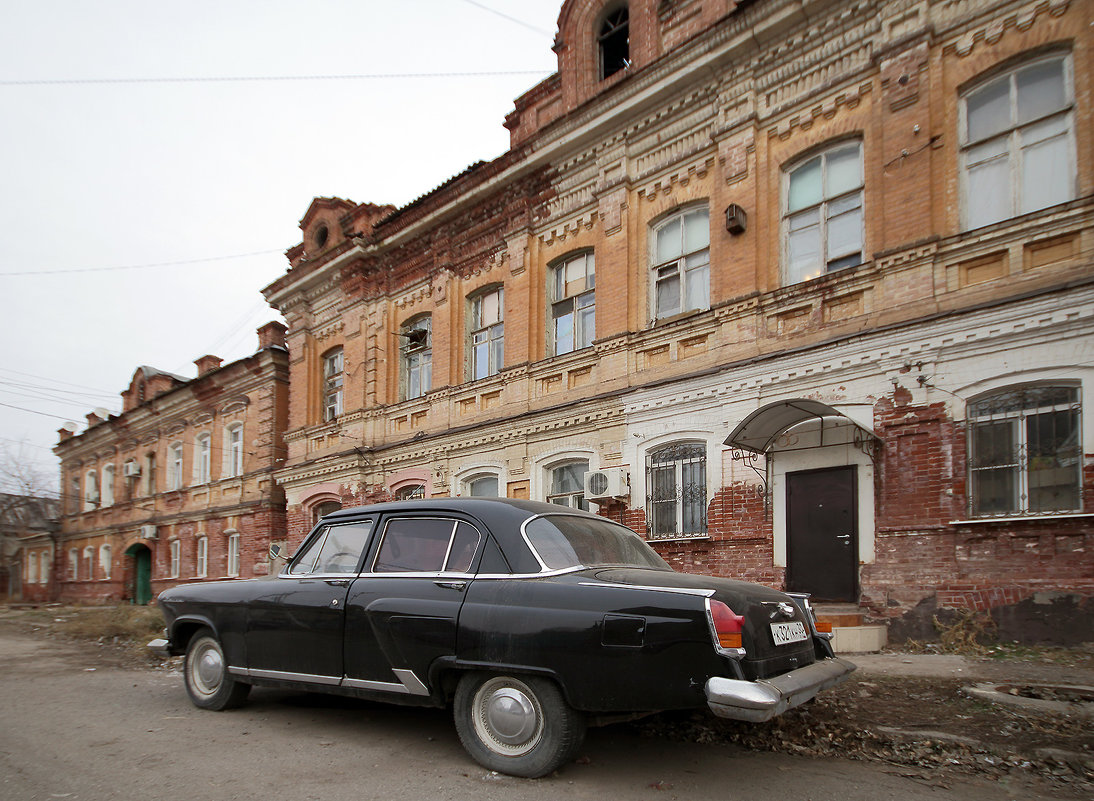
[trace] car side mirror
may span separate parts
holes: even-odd
[[[276,544],[272,544],[269,549],[269,554],[272,559],[279,559],[283,561],[288,562],[288,558],[282,555],[280,546]]]

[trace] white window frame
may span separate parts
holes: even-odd
[[[827,273],[858,266],[865,260],[865,190],[864,147],[862,139],[856,138],[835,142],[787,165],[782,176],[781,224],[783,285],[789,286],[816,278]],[[804,271],[793,273],[791,236],[795,218],[800,218],[815,211],[819,238],[818,260]],[[856,186],[828,194],[828,163],[834,156],[843,154],[853,148],[857,150],[859,178]],[[847,251],[829,256],[830,232],[832,221],[849,214],[857,209],[859,218],[858,231],[859,252]],[[790,209],[791,190],[795,174],[800,175],[804,169],[819,161],[821,173],[821,195],[817,202]]]
[[[432,317],[428,313],[414,317],[403,324],[400,333],[401,388],[402,400],[410,400],[424,396],[432,387]]]
[[[507,497],[507,474],[501,466],[496,464],[480,464],[461,470],[454,478],[453,494],[463,497]],[[493,478],[497,480],[498,496],[471,496],[471,484],[485,478]]]
[[[591,470],[591,459],[587,458],[572,458],[555,461],[544,467],[544,501],[561,506],[589,511],[589,503],[584,496],[584,475]],[[584,472],[581,477],[581,488],[578,492],[555,493],[554,480],[556,470],[576,465],[584,465]],[[565,503],[558,502],[565,499]]]
[[[102,470],[101,489],[100,488],[101,507],[105,508],[114,505],[115,501],[114,489],[116,468],[114,463],[108,463],[103,466]]]
[[[244,427],[242,422],[233,422],[224,428],[224,464],[223,475],[227,478],[240,477],[243,473],[243,439]]]
[[[181,542],[176,538],[169,541],[169,557],[168,578],[178,578],[181,570]]]
[[[193,485],[209,484],[211,480],[211,464],[212,436],[210,432],[202,432],[195,437],[194,444],[193,475]]]
[[[240,574],[240,548],[241,544],[240,535],[237,531],[229,534],[227,538],[226,559],[226,575],[230,577],[238,577]]]
[[[108,544],[100,545],[99,552],[99,562],[101,570],[103,574],[102,579],[107,580],[112,579],[112,547]]]
[[[1026,206],[1024,199],[1023,166],[1027,149],[1058,138],[1064,140],[1068,164],[1063,174],[1069,182],[1066,188],[1066,197],[1058,203],[1077,198],[1078,171],[1076,162],[1075,85],[1071,53],[1057,52],[1024,61],[977,83],[961,93],[959,106],[961,157],[961,220],[964,230],[970,230],[1050,207],[1056,203],[1035,208]],[[1021,123],[1017,118],[1017,81],[1020,73],[1054,61],[1060,61],[1063,78],[1064,102],[1059,108]],[[974,216],[972,206],[971,169],[1004,158],[1006,162],[1008,193],[992,193],[995,198],[1008,195],[1009,210],[999,217],[984,216],[982,220]],[[976,95],[997,86],[1003,82],[1007,82],[1010,120],[1007,127],[974,141],[970,140],[968,101]],[[1064,131],[1027,143],[1025,138],[1054,121],[1062,123]],[[972,163],[978,156],[977,149],[986,149],[994,141],[1002,152],[993,158],[986,153],[983,160]]]
[[[98,484],[98,471],[91,469],[85,473],[84,482],[84,511],[93,511],[98,507],[100,500],[100,494]]]
[[[146,476],[145,480],[146,495],[151,496],[155,495],[157,491],[156,485],[157,459],[155,452],[150,452],[146,454],[145,465]]]
[[[94,546],[86,546],[83,550],[83,557],[86,568],[86,580],[94,580],[94,568],[96,552]]]
[[[69,549],[68,555],[69,557],[69,577],[71,581],[79,581],[79,549],[74,547]]]
[[[595,256],[592,249],[567,256],[552,264],[548,272],[548,343],[550,356],[562,355],[591,346],[595,338]],[[559,321],[569,317],[569,346],[561,345]],[[573,287],[577,279],[566,280],[567,276],[577,272],[583,275],[583,286]]]
[[[331,422],[344,413],[344,384],[345,372],[344,351],[343,347],[336,347],[326,352],[322,358],[322,388],[323,418],[324,422]]]
[[[167,489],[173,491],[183,489],[183,444],[180,440],[171,444],[168,448],[167,483]]]
[[[646,513],[647,540],[654,541],[707,538],[709,534],[709,521],[707,517],[707,508],[711,498],[710,491],[711,469],[710,449],[706,440],[692,436],[682,435],[647,447],[643,455],[642,467],[646,496],[643,500]],[[691,459],[679,459],[672,462],[674,495],[674,530],[670,533],[655,531],[654,504],[659,502],[652,497],[655,491],[651,462],[656,454],[670,448],[692,447],[701,452],[703,468],[703,479],[702,483],[703,497],[699,511],[701,522],[699,531],[684,531],[685,500],[682,496],[684,465],[691,463]]]
[[[197,538],[195,546],[195,577],[200,578],[205,578],[208,574],[208,537],[203,535]]]
[[[709,205],[705,202],[682,207],[659,219],[649,229],[649,282],[651,319],[655,321],[694,311],[706,310],[710,307],[711,289],[710,246],[711,242]],[[658,246],[662,233],[675,224],[679,224],[681,233],[680,252],[678,256],[663,260],[659,259]],[[705,217],[705,245],[690,249],[684,239],[687,228],[685,220],[700,215]],[[675,279],[678,283],[678,306],[661,309],[659,288]],[[700,303],[694,303],[689,299],[694,290],[701,292],[704,300]]]
[[[479,291],[469,297],[468,356],[468,364],[469,380],[477,380],[489,377],[498,373],[504,365],[504,287],[499,285]],[[496,295],[496,316],[483,317],[488,310],[487,299]]]
[[[39,558],[37,552],[32,551],[27,554],[26,575],[26,582],[29,584],[35,584],[39,583]]]

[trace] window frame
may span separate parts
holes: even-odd
[[[596,282],[594,249],[587,249],[561,257],[550,264],[548,270],[547,305],[547,328],[548,356],[559,356],[589,347],[593,344],[595,338]],[[583,262],[585,286],[583,290],[572,295],[566,295],[566,273],[571,265],[576,264],[579,260]],[[570,348],[565,350],[559,349],[558,321],[567,314],[570,318]],[[586,321],[586,315],[591,313],[591,317]]]
[[[345,370],[344,351],[343,347],[339,346],[330,349],[321,356],[322,416],[323,422],[330,422],[341,416],[344,412],[344,388]]]
[[[205,578],[208,574],[208,537],[204,535],[197,537],[195,544],[195,563],[194,576],[197,578]]]
[[[1054,516],[1083,512],[1083,396],[1081,384],[1065,381],[1012,385],[979,394],[968,401],[966,412],[967,473],[968,477],[967,508],[971,518],[981,520]],[[1069,412],[1073,413],[1074,449],[1074,479],[1075,505],[1069,508],[1049,509],[1031,509],[1031,474],[1037,471],[1031,467],[1031,460],[1045,456],[1030,454],[1030,422],[1035,418]],[[998,511],[982,511],[977,490],[979,474],[1013,469],[1010,509]],[[981,447],[978,434],[983,428],[1009,425],[1010,430],[1012,458],[1008,463],[978,464],[980,448],[999,451],[995,443]],[[1073,393],[1072,400],[1065,402],[1044,402],[1035,406],[1025,399],[1039,391],[1046,394],[1055,390]],[[1016,408],[992,412],[988,410],[992,404],[1005,404],[1012,398]],[[1053,458],[1060,458],[1059,448]],[[978,406],[984,409],[983,414],[976,410]]]
[[[177,537],[170,540],[168,544],[168,578],[179,578],[181,570],[181,542]]]
[[[226,547],[226,576],[233,578],[240,576],[241,541],[239,532],[231,532],[227,534]]]
[[[694,312],[709,310],[711,302],[711,235],[709,203],[705,201],[675,208],[650,224],[648,241],[650,309],[651,320],[655,322]],[[661,232],[678,223],[680,227],[680,254],[674,258],[658,261],[658,248]],[[686,219],[699,214],[706,215],[706,242],[703,246],[688,251],[686,241]],[[678,282],[678,307],[673,311],[661,309],[659,290],[663,282],[667,284],[674,276]],[[700,270],[705,274],[705,304],[691,306],[688,300],[693,283],[699,279],[693,276]],[[689,258],[700,255],[705,251],[706,257],[704,261],[688,266]]]
[[[102,580],[110,580],[112,577],[113,559],[112,546],[108,544],[102,544],[99,549],[99,562],[103,575]]]
[[[860,266],[866,259],[866,240],[865,146],[862,137],[853,137],[828,143],[790,161],[782,171],[782,187],[780,205],[780,233],[782,245],[782,280],[784,286],[791,286],[821,277],[829,273]],[[800,275],[792,275],[791,229],[792,219],[816,210],[817,216],[816,226],[819,230],[819,262]],[[857,256],[850,252],[832,259],[828,258],[829,234],[832,220],[856,208],[859,212],[859,250]],[[835,155],[852,148],[857,148],[859,180],[855,187],[829,195],[827,190],[828,162]],[[792,210],[790,206],[793,178],[818,159],[820,163],[821,200]],[[850,198],[858,194],[858,206],[833,214],[829,213],[832,205]]]
[[[243,438],[244,426],[242,422],[237,421],[224,426],[224,463],[223,478],[237,478],[243,474]]]
[[[575,458],[554,462],[544,467],[545,491],[544,495],[546,502],[557,505],[561,508],[578,509],[585,511],[590,511],[589,502],[584,495],[584,477],[591,469],[591,460],[587,458]],[[555,472],[576,465],[584,465],[585,469],[582,478],[580,491],[574,492],[557,492],[555,485]],[[567,499],[566,503],[557,502],[563,498]]]
[[[1042,210],[1078,198],[1078,171],[1075,110],[1076,103],[1073,56],[1071,52],[1058,50],[1007,64],[1005,68],[993,71],[960,91],[958,104],[959,124],[959,162],[961,201],[960,208],[962,230],[966,231],[1006,221],[1025,214]],[[1059,135],[1064,141],[1068,164],[1063,172],[1067,181],[1067,199],[1036,208],[1023,209],[1024,188],[1022,178],[1026,146],[1022,141],[1022,134],[1055,119],[1063,120],[1065,130]],[[997,140],[1005,140],[1005,153],[994,158],[1005,159],[1009,212],[997,219],[973,220],[971,215],[970,158],[975,149],[985,147]],[[1061,107],[1023,122],[1018,121],[1017,79],[1019,74],[1054,61],[1060,61],[1063,84],[1064,103]],[[1008,86],[1008,108],[1010,118],[1005,128],[975,140],[970,137],[969,99],[1005,81]],[[1055,136],[1031,142],[1028,147],[1050,141]],[[987,165],[992,160],[990,156],[973,166]]]
[[[113,506],[115,502],[114,485],[115,481],[116,467],[113,462],[109,462],[103,465],[102,470],[100,493],[100,507],[103,508]]]
[[[69,560],[69,581],[79,581],[79,549],[75,547],[71,547],[68,552]]]
[[[597,64],[598,78],[602,81],[620,72],[625,72],[630,67],[629,24],[629,7],[625,1],[610,6],[600,17],[595,33],[597,52]],[[618,38],[621,32],[624,38],[621,57],[615,58],[609,63],[609,48],[615,49],[619,46]]]
[[[474,567],[475,558],[483,541],[482,531],[471,522],[457,517],[435,516],[400,516],[391,517],[384,521],[383,529],[369,567],[369,573],[377,575],[427,576],[450,575],[470,575]],[[416,569],[380,569],[381,558],[385,553],[385,547],[391,534],[393,525],[414,522],[440,522],[451,526],[445,551],[440,563],[440,570]],[[466,569],[448,569],[457,537],[463,527],[475,532],[476,538]]]
[[[169,444],[168,449],[167,482],[169,491],[177,491],[182,489],[184,485],[183,477],[184,461],[183,443],[180,440]]]
[[[212,436],[210,432],[201,432],[194,438],[193,483],[197,487],[211,482],[211,470]]]
[[[93,468],[85,471],[84,482],[84,498],[83,511],[94,511],[100,504],[100,500],[101,496],[98,484],[99,482],[98,471]]]
[[[26,583],[31,584],[35,584],[39,583],[39,560],[38,552],[34,551],[30,551],[27,555],[27,559],[25,572],[26,576]]]
[[[404,322],[400,329],[400,390],[401,400],[411,400],[422,397],[432,389],[432,351],[433,347],[432,316],[426,313],[414,317]]]
[[[483,288],[468,296],[468,357],[467,361],[468,379],[472,381],[488,378],[499,373],[504,366],[504,336],[505,308],[504,285],[500,284]],[[483,322],[483,309],[485,305],[485,299],[493,295],[497,295],[497,319],[492,322]],[[486,358],[485,371],[480,371],[479,347],[484,347]]]
[[[687,436],[650,446],[645,452],[644,462],[646,531],[646,539],[652,541],[694,539],[703,539],[709,537],[709,522],[707,514],[707,506],[709,502],[708,469],[710,462],[707,441]],[[698,487],[699,498],[685,499],[684,469],[686,464],[701,464],[701,481],[691,483],[691,487]],[[657,497],[654,469],[664,469],[670,466],[672,471],[672,497]],[[666,504],[671,502],[673,506],[674,530],[670,532],[658,530],[658,518],[656,504]],[[687,504],[695,504],[690,516],[699,518],[698,531],[684,531]],[[680,452],[679,456],[671,460],[665,460],[659,465],[655,464],[660,454],[669,454],[674,451]]]

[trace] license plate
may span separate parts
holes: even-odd
[[[802,622],[797,621],[785,623],[771,623],[770,627],[775,645],[783,645],[801,641],[805,641],[808,637],[806,630]]]

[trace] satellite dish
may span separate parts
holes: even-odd
[[[94,414],[102,420],[106,420],[110,415],[110,411],[103,407],[98,407],[93,410]]]
[[[74,433],[79,430],[79,425],[75,422],[69,421],[63,424],[62,429],[69,432]]]

